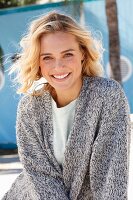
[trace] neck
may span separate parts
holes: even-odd
[[[56,90],[55,92],[55,89],[52,93],[52,96],[56,103],[58,107],[63,107],[67,105],[71,102],[77,98],[78,98],[79,95],[81,90],[82,84],[82,80],[81,83],[74,88],[67,90],[64,91],[60,90]]]

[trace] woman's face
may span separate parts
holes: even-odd
[[[82,62],[83,58],[80,48],[79,50],[79,45],[74,36],[68,33],[60,32],[56,32],[54,33],[46,34],[41,37],[41,43],[40,60],[40,64],[41,72],[43,76],[53,88],[55,88],[56,92],[60,91],[64,92],[65,90],[69,91],[70,90],[76,90],[81,87],[82,83],[82,77],[81,73],[82,69],[81,60]]]

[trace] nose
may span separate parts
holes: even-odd
[[[59,69],[57,68],[63,68],[64,66],[64,61],[63,63],[62,59],[56,59],[55,64],[55,68]]]

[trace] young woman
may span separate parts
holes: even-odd
[[[19,89],[19,93],[27,93],[20,101],[18,107],[16,129],[19,154],[23,167],[23,171],[13,184],[11,188],[3,198],[3,200],[102,200],[127,200],[128,172],[128,157],[130,128],[129,123],[129,109],[127,100],[121,87],[116,81],[104,78],[102,78],[103,70],[101,63],[103,49],[100,41],[96,41],[90,32],[82,28],[71,18],[65,15],[54,12],[52,12],[32,22],[28,34],[21,40],[22,51],[17,61],[13,67],[13,71],[17,70],[18,74],[16,80],[22,85]],[[41,89],[30,94],[28,94],[33,82],[43,77],[48,81]]]

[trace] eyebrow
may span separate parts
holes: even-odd
[[[61,54],[66,53],[70,51],[76,51],[73,49],[68,49],[63,51],[62,50]],[[43,56],[46,55],[44,56],[49,55],[53,55],[50,53],[41,53],[40,56]]]

